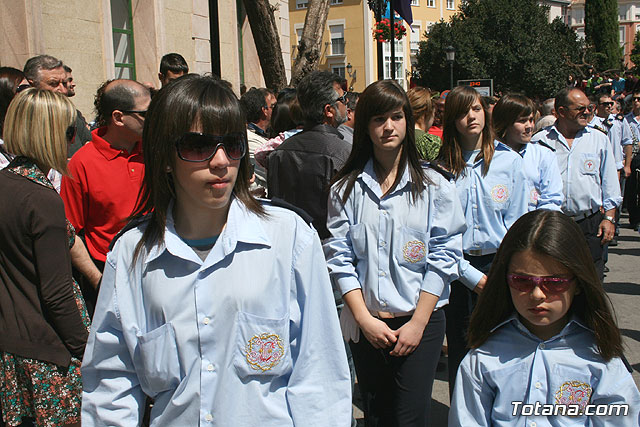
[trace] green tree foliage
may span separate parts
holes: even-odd
[[[585,3],[585,34],[587,46],[590,46],[594,53],[593,57],[596,68],[600,70],[615,69],[620,67],[622,58],[619,43],[618,4],[617,0],[587,0]]]
[[[635,65],[633,72],[637,75],[640,71],[640,32],[637,32],[634,39],[633,47],[630,54],[630,59]]]
[[[446,60],[445,49],[450,44],[456,49],[454,68],[454,80],[462,79],[493,78],[495,91],[517,91],[532,96],[548,97],[563,87],[569,75],[576,71],[572,65],[579,61],[581,45],[575,32],[558,19],[548,23],[547,8],[538,5],[536,0],[469,0],[462,2],[459,13],[448,22],[441,21],[433,26],[426,42],[421,43],[418,60],[421,84],[436,90],[449,89],[449,65]]]

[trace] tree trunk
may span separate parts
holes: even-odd
[[[322,39],[326,24],[330,4],[329,0],[309,0],[304,26],[300,42],[298,44],[296,56],[292,69],[291,86],[297,85],[304,76],[316,69],[322,53]]]
[[[286,86],[286,77],[278,29],[272,7],[268,0],[243,0],[256,47],[265,82],[266,87],[271,89],[277,92],[281,89]]]

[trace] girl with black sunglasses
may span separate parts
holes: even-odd
[[[142,193],[133,221],[117,239],[108,256],[84,363],[83,425],[139,425],[146,395],[155,400],[150,415],[152,425],[180,425],[249,426],[259,422],[280,426],[347,426],[351,417],[351,398],[349,374],[329,279],[318,234],[294,212],[254,199],[249,190],[249,167],[245,120],[238,100],[225,81],[190,74],[167,85],[153,98],[146,117],[143,135],[143,149],[146,168]]]

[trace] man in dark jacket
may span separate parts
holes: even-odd
[[[307,212],[311,217],[321,239],[327,238],[329,234],[326,226],[327,200],[330,180],[345,163],[352,147],[343,138],[337,127],[346,121],[347,116],[346,97],[341,85],[342,78],[333,73],[316,71],[305,77],[298,86],[298,99],[304,116],[305,124],[303,131],[287,139],[268,156],[268,194],[270,198],[279,198]]]

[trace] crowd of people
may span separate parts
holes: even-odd
[[[190,74],[185,59],[174,52],[161,58],[158,90],[132,80],[107,80],[95,95],[96,119],[89,124],[69,99],[76,92],[71,68],[48,54],[29,59],[22,70],[0,67],[0,218],[0,422],[8,426],[197,426],[355,426],[351,400],[357,378],[366,427],[430,426],[432,389],[441,354],[446,351],[451,402],[449,426],[508,425],[640,425],[640,395],[628,368],[612,307],[603,288],[608,246],[615,243],[624,198],[631,228],[639,228],[640,89],[593,79],[584,89],[573,82],[540,105],[520,93],[487,98],[465,85],[439,94],[418,86],[407,91],[391,79],[374,82],[361,93],[347,92],[344,78],[326,71],[312,71],[293,89],[242,88],[239,99],[229,83],[214,76]],[[627,404],[626,412],[591,415],[592,406]],[[551,406],[551,413],[526,412],[524,406]]]

